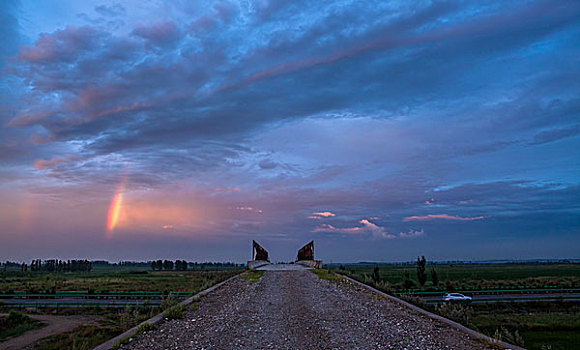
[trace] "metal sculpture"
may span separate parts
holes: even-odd
[[[252,260],[256,260],[267,261],[269,262],[269,259],[268,252],[261,246],[255,241],[253,239],[253,251]]]
[[[297,256],[297,261],[308,260],[314,260],[314,241],[311,241],[300,249]]]

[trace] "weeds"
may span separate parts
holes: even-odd
[[[251,270],[239,276],[243,279],[249,282],[249,284],[253,284],[259,281],[262,276],[263,276],[264,272],[265,271]]]
[[[469,326],[473,314],[473,310],[471,307],[464,305],[460,303],[444,303],[436,306],[435,311],[439,314],[447,318],[451,319],[464,325]]]
[[[46,324],[22,314],[14,311],[10,311],[6,317],[0,317],[0,342],[8,338],[19,336],[29,330],[40,328],[46,325]]]
[[[339,280],[343,278],[339,275],[333,273],[329,270],[323,269],[311,269],[310,271],[317,275],[320,279],[331,280]]]
[[[176,305],[169,308],[163,312],[163,317],[167,319],[183,319],[184,317],[183,313],[184,309],[185,308],[181,305]]]

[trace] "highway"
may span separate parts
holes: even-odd
[[[512,294],[490,295],[473,295],[472,303],[485,303],[508,302],[518,302],[541,301],[580,301],[580,293],[550,293],[548,294]],[[429,304],[436,303],[443,303],[442,296],[428,296],[420,297],[421,299]]]

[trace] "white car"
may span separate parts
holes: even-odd
[[[456,301],[471,302],[472,300],[472,298],[459,293],[448,293],[443,296],[443,301]]]

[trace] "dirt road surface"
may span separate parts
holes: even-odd
[[[330,281],[321,279],[310,271],[266,271],[259,282],[252,284],[240,278],[236,278],[221,288],[201,299],[198,311],[187,311],[184,320],[169,320],[162,323],[154,330],[141,335],[123,348],[138,349],[365,349],[486,349],[482,343],[443,323],[417,313],[400,304],[381,297],[346,280]]]

